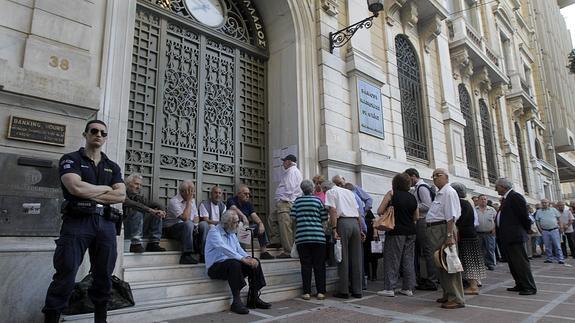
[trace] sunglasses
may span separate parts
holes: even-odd
[[[98,135],[96,134],[100,133],[102,137],[107,137],[108,133],[103,130],[98,129],[94,128],[91,128],[89,131],[89,133],[93,135]]]

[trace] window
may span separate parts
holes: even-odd
[[[489,183],[495,183],[497,176],[496,161],[495,154],[495,150],[493,136],[493,130],[489,110],[487,105],[483,99],[479,100],[480,110],[480,114],[482,126],[482,130],[484,139],[484,152],[486,160],[488,176]]]
[[[422,95],[419,64],[416,51],[405,35],[398,35],[395,39],[400,93],[404,140],[405,149],[408,156],[414,157],[428,161],[428,150],[425,135],[425,127],[423,121],[423,112]]]
[[[460,106],[462,114],[466,122],[466,125],[464,131],[464,139],[466,150],[467,165],[469,170],[470,177],[477,179],[480,179],[479,162],[476,142],[475,140],[476,134],[471,106],[471,98],[464,84],[459,84],[459,88]]]
[[[523,185],[524,192],[527,193],[529,192],[528,188],[527,177],[527,171],[528,171],[523,150],[523,145],[521,139],[521,131],[518,123],[515,123],[516,140],[518,152],[519,153],[520,165],[521,169],[520,169]]]
[[[535,141],[535,148],[536,158],[540,160],[543,159],[542,149],[541,148],[541,144],[539,140],[539,139],[536,138]]]

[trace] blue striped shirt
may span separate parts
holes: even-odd
[[[328,218],[326,209],[318,197],[311,195],[306,195],[297,198],[294,203],[291,209],[291,217],[296,221],[295,234],[295,243],[299,245],[305,243],[321,243],[325,244],[325,236],[324,229],[322,225],[322,221],[327,221]]]

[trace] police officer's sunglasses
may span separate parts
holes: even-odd
[[[108,133],[103,130],[98,129],[94,128],[91,128],[89,131],[89,133],[93,135],[98,135],[96,134],[100,133],[102,137],[107,137]]]

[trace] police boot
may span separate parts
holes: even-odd
[[[44,312],[44,322],[47,323],[56,323],[60,322],[60,313],[55,311],[48,311]]]
[[[104,305],[97,305],[95,306],[94,315],[94,322],[97,323],[106,323],[107,321],[107,307],[104,303]]]

